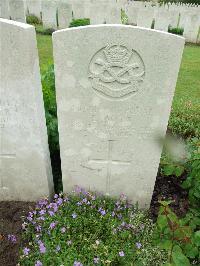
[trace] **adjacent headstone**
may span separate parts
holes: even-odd
[[[170,23],[170,15],[168,11],[164,10],[157,12],[155,18],[155,20],[154,29],[163,31],[168,32],[168,28]]]
[[[128,23],[133,25],[137,25],[137,20],[139,9],[140,8],[135,7],[131,5],[131,6],[127,8]]]
[[[185,25],[183,34],[186,39],[187,42],[197,43],[200,42],[200,23],[200,13],[195,13],[197,14],[188,14]]]
[[[121,24],[121,9],[118,5],[102,3],[97,3],[99,4],[91,4],[90,7],[90,22],[92,25],[101,24]]]
[[[9,4],[8,0],[0,0],[0,18],[10,19],[8,18],[10,18],[9,13]]]
[[[39,18],[41,18],[41,11],[42,9],[41,4],[41,0],[26,0],[27,5],[28,13],[36,16]]]
[[[60,29],[66,28],[69,27],[70,23],[72,20],[72,5],[68,4],[64,2],[59,2],[58,5],[58,25]]]
[[[151,8],[146,8],[144,9],[140,9],[138,13],[137,22],[137,26],[148,28],[151,28],[152,23],[154,16],[154,10]]]
[[[73,17],[74,19],[78,19],[85,18],[85,10],[86,6],[85,6],[86,4],[82,1],[77,0],[73,0],[71,1],[72,5]]]
[[[106,20],[108,16],[107,15],[107,5],[102,3],[98,3],[100,4],[92,4],[88,7],[90,7],[90,17],[89,15],[90,20],[90,24],[93,25],[102,24],[106,24],[107,22]]]
[[[0,33],[1,39],[0,46],[0,96],[0,110],[1,108],[0,120],[0,200],[18,200],[33,201],[45,196],[51,196],[53,191],[53,184],[50,161],[43,101],[42,96],[37,49],[35,30],[32,26],[8,20],[0,19]]]
[[[26,22],[25,10],[24,1],[22,0],[8,0],[9,2],[9,8],[10,18],[13,20],[20,22]]]
[[[57,27],[57,21],[56,17],[57,11],[57,5],[56,1],[52,0],[42,0],[42,18],[43,26],[46,28],[52,28],[56,29]]]
[[[134,202],[138,201],[141,208],[150,204],[162,149],[159,139],[165,136],[172,100],[184,45],[184,38],[171,34],[129,26],[111,25],[99,25],[59,31],[53,34],[54,55],[60,143],[62,164],[62,173],[64,192],[70,192],[75,185],[113,195],[124,193]]]

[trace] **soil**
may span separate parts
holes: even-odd
[[[21,235],[22,231],[21,228],[22,220],[22,216],[26,216],[28,212],[34,208],[35,203],[25,202],[0,202],[0,266],[16,266],[18,259],[19,253],[18,255],[19,248],[22,244]],[[153,220],[155,220],[158,212],[159,206],[158,200],[171,199],[175,202],[171,205],[174,210],[178,216],[183,216],[186,212],[188,208],[187,192],[182,189],[180,185],[184,177],[180,178],[172,177],[168,177],[158,176],[156,182],[152,199],[150,210],[150,214]],[[17,242],[13,244],[9,241],[7,239],[8,234],[13,234],[17,237]]]
[[[22,216],[26,216],[29,211],[34,208],[35,204],[34,203],[26,202],[14,202],[10,201],[12,202],[0,202],[0,266],[16,266],[18,259],[18,254],[19,248],[21,241],[21,236],[22,228],[21,230],[22,222]],[[12,234],[16,236],[16,243],[11,243],[11,241],[8,241],[7,238],[8,234]]]

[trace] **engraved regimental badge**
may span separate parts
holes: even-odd
[[[122,45],[108,45],[97,52],[92,58],[89,65],[88,77],[91,82],[92,87],[95,91],[104,96],[111,99],[123,99],[128,97],[132,95],[138,91],[142,81],[143,83],[145,73],[145,69],[143,61],[139,54],[134,50],[130,50],[126,47]]]

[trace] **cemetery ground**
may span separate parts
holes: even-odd
[[[168,144],[163,154],[151,204],[150,215],[157,224],[157,241],[162,244],[167,251],[171,249],[175,246],[175,251],[171,254],[170,263],[165,265],[200,265],[200,215],[199,211],[200,205],[200,182],[199,178],[200,166],[200,157],[199,153],[200,145],[200,110],[199,106],[200,92],[200,81],[199,77],[200,69],[200,47],[193,45],[186,45],[184,51],[181,67],[179,73],[168,130],[168,134],[172,133],[182,139],[187,150],[187,158],[183,158],[175,160],[167,153]],[[53,68],[52,47],[51,36],[38,34],[37,36],[42,80],[46,114],[54,178],[57,190],[60,191],[60,165],[58,144],[54,79]],[[22,216],[27,216],[28,212],[33,210],[34,203],[2,202],[0,205],[0,229],[2,233],[0,236],[1,245],[0,252],[0,265],[16,265],[19,255],[19,247],[26,246],[26,241],[21,239],[21,233]],[[149,260],[146,264],[135,264],[138,265],[162,265],[156,264],[165,254],[156,249],[155,251],[150,250],[152,256],[148,257],[147,253],[142,255]],[[120,250],[119,261],[112,265],[129,265],[124,257],[124,251]],[[136,241],[136,249],[141,250],[141,245],[139,237]],[[148,264],[153,256],[158,256],[157,262],[153,261]],[[35,264],[29,264],[25,257],[23,265],[33,265]],[[51,262],[47,262],[43,265],[58,265]],[[148,224],[149,222],[146,217],[141,221]],[[54,256],[60,252],[59,247],[57,247]],[[99,212],[104,218],[104,208]],[[95,257],[96,263],[98,266],[98,257]],[[149,225],[149,230],[148,237],[152,228]],[[59,199],[55,199],[56,204],[58,204]],[[110,239],[110,246],[114,240]],[[159,215],[158,210],[162,204]],[[161,205],[158,201],[163,200]],[[32,230],[30,224],[28,229]],[[10,233],[9,240],[6,239]],[[76,220],[75,213],[73,219]],[[56,225],[52,224],[52,229]],[[28,255],[29,250],[25,250]],[[100,245],[97,241],[96,246]],[[80,226],[79,223],[74,226]],[[110,264],[107,261],[105,265]],[[73,252],[72,248],[69,252]],[[59,228],[64,231],[65,229]]]

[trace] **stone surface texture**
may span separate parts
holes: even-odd
[[[25,8],[24,1],[22,0],[8,0],[9,2],[9,8],[10,18],[15,21],[22,22],[26,22],[25,12]]]
[[[62,173],[64,192],[70,192],[75,184],[92,190],[97,190],[110,195],[118,195],[123,192],[134,202],[138,201],[141,207],[149,205],[151,199],[161,154],[162,148],[159,144],[160,138],[164,138],[166,130],[184,43],[184,38],[169,34],[137,27],[114,25],[99,25],[59,31],[53,34],[53,38],[59,129],[62,166]]]
[[[39,66],[35,31],[34,27],[21,23],[3,19],[0,19],[0,36],[2,37],[0,51],[0,107],[1,111],[0,116],[0,200],[17,200],[33,201],[45,196],[51,196],[53,192],[53,184],[49,154],[46,125],[39,70]]]

